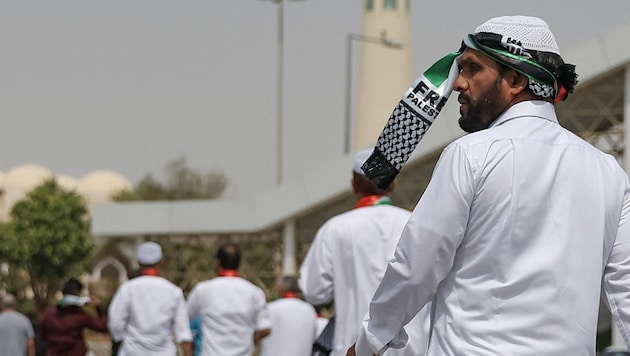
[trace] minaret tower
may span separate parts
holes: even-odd
[[[406,90],[413,84],[412,69],[411,12],[411,0],[363,0],[363,24],[362,35],[382,39],[382,43],[361,41],[360,49],[356,107],[351,147],[354,151],[374,145],[392,111]],[[400,44],[394,47],[390,44]]]

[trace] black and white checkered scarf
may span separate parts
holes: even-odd
[[[380,189],[386,190],[408,160],[415,148],[443,108],[452,92],[453,84],[458,74],[457,60],[462,52],[454,52],[440,59],[421,75],[406,92],[393,111],[378,139],[372,154],[361,167],[367,177]]]
[[[498,34],[482,32],[468,35],[464,38],[460,50],[441,58],[418,78],[395,107],[378,139],[372,154],[361,167],[369,179],[381,189],[385,190],[389,187],[448,100],[458,73],[457,60],[467,47],[481,52],[495,60],[524,75],[529,79],[529,88],[534,94],[543,98],[553,97],[557,99],[561,90],[556,76],[543,66],[535,62],[527,50],[523,48],[520,42]]]

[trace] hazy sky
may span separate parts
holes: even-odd
[[[266,0],[0,0],[0,171],[5,172],[22,164],[41,164],[56,173],[80,178],[93,170],[114,170],[136,183],[149,172],[159,179],[167,162],[186,156],[191,167],[201,172],[224,171],[231,183],[225,197],[243,197],[276,184],[276,82],[277,6]],[[288,180],[343,154],[345,87],[346,38],[349,33],[361,33],[362,0],[306,0],[285,2],[284,75],[284,181]],[[540,16],[550,24],[562,51],[626,23],[630,5],[629,1],[539,1],[412,1],[414,78],[443,54],[457,49],[463,35],[492,16],[515,14]]]

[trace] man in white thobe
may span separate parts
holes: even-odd
[[[229,242],[219,247],[217,253],[217,268],[218,276],[210,280],[199,282],[189,294],[187,303],[189,319],[201,317],[202,333],[202,341],[201,356],[251,356],[256,346],[263,338],[268,336],[271,330],[266,298],[262,289],[240,276],[238,269],[240,264],[241,252],[239,247]]]
[[[429,184],[405,228],[394,256],[373,298],[356,347],[356,355],[369,356],[404,343],[402,328],[426,303],[432,302],[434,310],[428,355],[508,355],[512,356],[555,355],[594,356],[601,287],[626,344],[630,341],[630,186],[627,176],[614,157],[603,153],[560,126],[553,105],[572,92],[577,81],[574,66],[564,63],[553,35],[544,21],[533,17],[507,16],[489,20],[464,39],[454,90],[459,91],[460,125],[469,134],[448,145],[442,153]]]
[[[271,321],[272,333],[261,341],[260,356],[310,356],[313,344],[317,335],[317,314],[314,307],[310,304],[298,298],[299,288],[295,277],[289,275],[281,277],[277,284],[279,299],[273,301],[267,304]]]
[[[140,275],[122,284],[115,293],[108,310],[108,327],[113,340],[120,343],[117,356],[153,355],[158,356],[177,356],[177,342],[186,356],[192,356],[192,335],[186,310],[186,303],[182,289],[159,275],[159,267],[162,260],[162,249],[156,242],[144,242],[139,246],[137,255],[140,266]]]
[[[403,228],[410,215],[409,211],[392,205],[388,195],[394,187],[393,183],[387,191],[380,190],[367,179],[360,168],[373,150],[369,149],[357,152],[354,163],[352,185],[358,201],[354,209],[329,219],[318,231],[314,240],[300,269],[300,287],[307,301],[315,305],[324,305],[334,299],[335,327],[332,356],[345,355],[346,351],[355,341],[359,334],[360,324],[368,309],[368,303],[380,281]],[[418,355],[423,353],[428,339],[428,315],[422,314],[406,327],[410,341],[404,350],[394,350],[387,355]]]

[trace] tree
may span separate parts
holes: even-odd
[[[227,185],[227,179],[222,173],[216,172],[211,172],[204,174],[198,172],[188,167],[185,158],[179,158],[167,164],[166,169],[167,178],[165,183],[161,183],[150,174],[146,175],[133,189],[127,189],[116,193],[111,199],[118,201],[157,200],[211,199],[215,198],[221,194]]]
[[[89,230],[90,223],[86,202],[77,192],[65,190],[59,186],[54,178],[50,178],[29,192],[24,200],[17,202],[11,209],[10,220],[3,228],[0,237],[0,261],[7,263],[10,269],[23,270],[33,291],[37,308],[40,312],[48,303],[63,281],[68,277],[85,271],[89,263],[89,257],[94,245]]]

